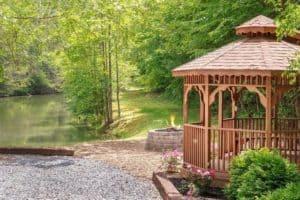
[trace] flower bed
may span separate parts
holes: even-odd
[[[215,171],[211,170],[205,170],[194,167],[190,165],[184,165],[187,176],[182,174],[184,173],[180,173],[183,165],[182,153],[177,150],[173,150],[175,151],[164,152],[162,158],[162,164],[161,168],[162,172],[158,173],[154,173],[153,177],[153,181],[156,186],[164,199],[212,199],[225,199],[223,191],[221,188],[212,187],[212,183],[215,177]]]
[[[182,177],[180,173],[167,173],[159,172],[153,174],[153,181],[155,185],[159,191],[164,200],[181,200],[190,199],[197,200],[195,199],[208,200],[221,200],[226,199],[222,189],[221,188],[209,187],[206,193],[204,194],[192,194],[190,191],[190,187],[191,183],[190,180],[186,179],[187,178]]]
[[[174,178],[170,177],[169,179],[180,193],[184,196],[192,196],[191,192],[190,194],[190,190],[189,185],[192,183],[187,179],[182,177]],[[204,194],[200,194],[193,196],[197,198],[198,197],[202,199],[203,198],[222,199],[226,199],[224,194],[223,189],[214,187],[208,187],[206,193]]]

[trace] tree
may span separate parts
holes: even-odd
[[[67,96],[74,111],[82,118],[88,119],[89,122],[94,120],[103,127],[107,127],[114,121],[113,110],[113,93],[115,88],[116,94],[118,113],[119,118],[121,114],[119,94],[120,94],[120,63],[124,64],[123,59],[127,41],[127,33],[129,21],[128,19],[131,15],[131,6],[130,1],[117,1],[108,0],[104,1],[78,1],[81,3],[70,3],[67,11],[68,15],[61,18],[59,22],[60,32],[63,32],[65,47],[60,51],[65,62],[60,64],[65,66],[65,86]],[[77,76],[81,76],[79,82]]]
[[[243,22],[259,14],[263,14],[271,17],[274,11],[263,1],[244,0],[240,1],[232,1],[214,0],[210,1],[200,0],[183,0],[161,1],[145,0],[140,9],[141,15],[136,18],[135,25],[133,29],[135,33],[134,38],[134,44],[131,49],[131,60],[137,66],[142,77],[142,81],[147,88],[152,91],[164,92],[165,91],[173,96],[178,96],[181,92],[181,86],[180,81],[172,78],[171,71],[174,67],[178,66],[194,58],[202,55],[238,38],[234,32],[234,27],[239,25]]]

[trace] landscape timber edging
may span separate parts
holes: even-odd
[[[198,199],[209,200],[218,200],[217,198],[201,197],[187,197],[181,194],[169,179],[170,178],[175,177],[179,174],[169,174],[162,172],[153,172],[153,176],[152,179],[154,184],[158,190],[164,200],[194,200]],[[182,176],[181,172],[178,176]]]
[[[5,147],[0,147],[0,154],[9,154],[30,155],[35,155],[54,156],[73,156],[74,154],[74,150],[70,149],[62,148],[33,148],[19,147],[15,148]]]
[[[179,192],[173,184],[168,178],[166,174],[162,172],[153,172],[153,177],[152,179],[154,184],[160,193],[163,199],[164,200],[182,200],[184,199],[183,195]]]

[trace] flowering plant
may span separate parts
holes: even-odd
[[[190,186],[190,191],[189,189],[188,195],[192,196],[195,195],[203,194],[207,193],[210,187],[212,182],[215,177],[215,171],[213,170],[209,170],[201,169],[194,167],[190,166],[192,165],[187,165],[186,167],[189,172],[189,178],[191,183]]]
[[[172,151],[170,151],[164,152],[162,156],[162,167],[165,171],[170,172],[178,172],[181,167],[182,167],[183,161],[183,154],[176,149]]]

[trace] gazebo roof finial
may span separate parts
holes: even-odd
[[[251,35],[249,36],[258,35],[275,35],[276,33],[276,29],[277,27],[273,19],[267,17],[263,15],[260,15],[246,22],[241,25],[236,27],[236,34],[239,35]]]

